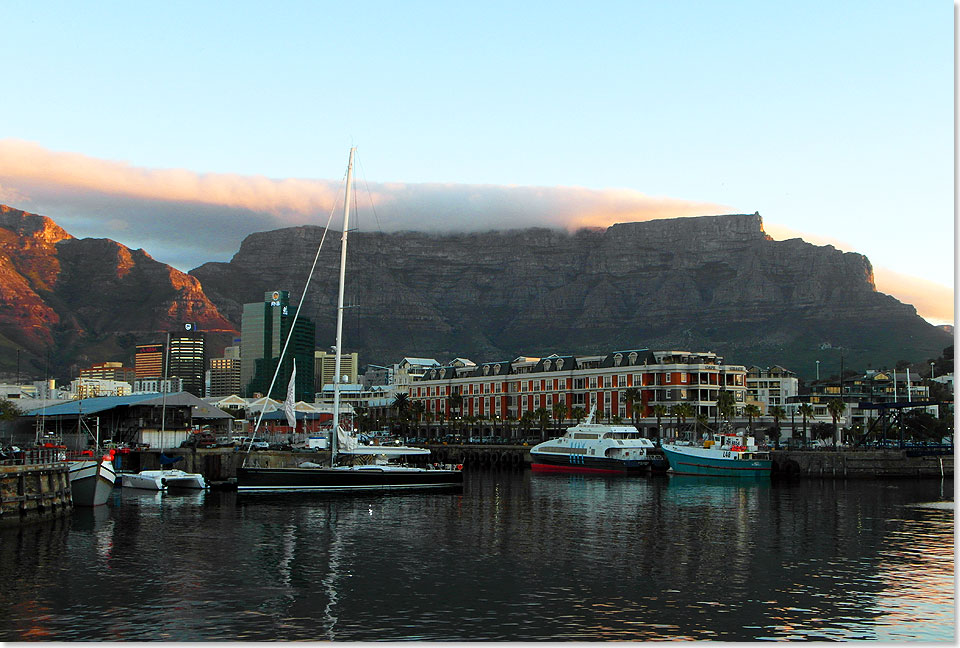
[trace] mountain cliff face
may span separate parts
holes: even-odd
[[[952,338],[918,316],[913,308],[875,290],[871,264],[864,256],[798,240],[774,241],[764,234],[759,214],[666,219],[570,233],[544,229],[437,235],[413,232],[351,235],[348,246],[347,301],[355,306],[345,312],[345,348],[361,352],[361,362],[388,363],[407,355],[447,359],[457,356],[483,361],[510,359],[521,354],[584,353],[640,348],[718,351],[734,363],[784,366],[810,376],[817,358],[826,374],[839,369],[841,348],[847,367],[893,365],[897,360],[936,357]],[[261,301],[266,290],[287,289],[297,303],[324,229],[317,227],[297,227],[250,235],[230,263],[209,263],[190,271],[225,316],[238,323],[243,303]],[[334,344],[340,235],[329,232],[303,311],[317,323],[317,347]]]
[[[75,239],[48,218],[0,205],[0,343],[2,367],[9,374],[17,349],[21,349],[23,377],[44,375],[45,353],[50,352],[49,376],[54,377],[72,363],[81,367],[108,360],[131,362],[135,344],[159,340],[169,330],[175,330],[185,321],[197,322],[202,329],[226,337],[236,334],[235,328],[205,295],[197,279],[152,259],[144,250],[131,250],[109,239]]]

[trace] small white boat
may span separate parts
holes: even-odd
[[[112,454],[101,456],[85,456],[67,460],[73,503],[77,506],[99,506],[105,504],[115,486],[116,474],[112,460]]]
[[[190,473],[177,469],[162,469],[158,470],[145,470],[138,473],[121,473],[121,483],[124,488],[135,488],[158,491],[170,488],[205,489],[207,486],[203,476],[198,473]]]

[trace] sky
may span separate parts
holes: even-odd
[[[759,212],[774,239],[797,238],[867,255],[874,266],[877,288],[913,305],[932,323],[954,322],[954,3],[941,0],[776,3],[767,1],[446,3],[434,2],[6,2],[0,3],[0,74],[5,90],[0,106],[0,203],[49,216],[74,236],[111,238],[183,270],[229,258],[251,232],[306,223],[324,224],[339,195],[349,147],[358,146],[357,193],[374,207],[359,225],[365,229],[458,231],[534,226],[566,228],[669,217]]]

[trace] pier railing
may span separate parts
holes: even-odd
[[[0,466],[25,466],[50,464],[60,462],[66,460],[66,455],[65,450],[54,448],[50,449],[44,448],[42,449],[35,449],[19,450],[15,452],[10,452],[0,456]]]

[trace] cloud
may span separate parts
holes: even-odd
[[[323,225],[342,197],[342,180],[314,179],[273,179],[261,176],[193,172],[185,169],[153,169],[71,153],[50,151],[34,143],[9,139],[0,141],[0,202],[52,216],[66,231],[77,237],[109,237],[132,248],[142,248],[159,260],[186,271],[207,261],[227,261],[249,233],[303,224]],[[531,227],[576,228],[656,219],[733,212],[737,210],[725,205],[648,195],[634,190],[424,183],[357,183],[363,230],[474,231]],[[953,295],[949,288],[874,266],[878,289],[916,306],[931,321],[953,321]],[[855,252],[853,245],[767,222],[764,229],[776,239],[800,237],[810,242]]]

